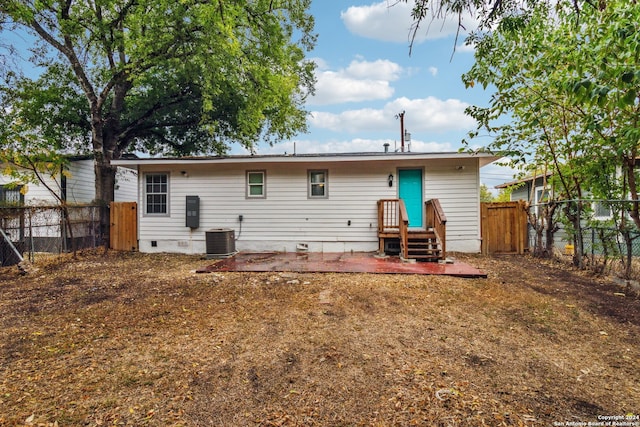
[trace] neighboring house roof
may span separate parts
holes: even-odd
[[[535,180],[543,178],[544,176],[549,177],[552,175],[552,172],[546,172],[546,174],[540,174],[528,176],[521,179],[512,181],[497,185],[493,188],[499,189],[511,187],[520,184],[534,181]]]
[[[308,162],[355,162],[378,161],[423,160],[450,159],[468,159],[477,158],[481,167],[501,158],[490,153],[477,153],[477,154],[453,152],[422,153],[414,152],[395,152],[391,153],[379,152],[362,152],[360,153],[332,153],[298,154],[258,155],[205,156],[193,157],[147,158],[125,159],[113,160],[111,164],[125,167],[143,164],[148,165],[179,164],[236,163],[240,164],[249,163],[285,163]]]

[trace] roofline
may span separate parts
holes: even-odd
[[[537,175],[532,175],[516,180],[500,184],[495,186],[494,188],[497,189],[507,188],[513,186],[523,183],[533,181],[540,178],[552,176],[550,175],[554,174],[550,171],[545,172],[547,173],[541,173]]]
[[[184,165],[220,163],[225,164],[260,163],[290,163],[313,162],[324,162],[328,161],[339,162],[378,161],[426,160],[441,159],[478,159],[482,167],[502,157],[487,153],[474,153],[444,152],[426,153],[410,152],[398,153],[370,152],[368,153],[318,153],[310,154],[246,155],[216,156],[182,157],[152,158],[123,159],[114,160],[110,163],[116,166],[130,167],[140,165],[165,165],[169,164]]]

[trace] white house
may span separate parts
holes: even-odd
[[[84,204],[91,203],[95,198],[95,177],[93,156],[69,156],[69,163],[65,166],[67,173],[64,177],[60,172],[53,177],[49,176],[43,177],[47,185],[70,204]],[[45,185],[34,183],[28,184],[27,191],[22,194],[19,186],[8,185],[15,182],[14,178],[0,173],[0,203],[13,202],[21,202],[26,205],[57,205],[57,200]],[[135,170],[119,167],[116,174],[115,201],[137,201],[137,174]]]
[[[241,251],[295,251],[301,247],[316,252],[374,251],[379,248],[377,202],[382,199],[403,199],[407,207],[410,228],[423,228],[425,219],[424,207],[427,200],[438,199],[446,215],[446,244],[449,251],[480,252],[480,238],[479,169],[498,158],[490,154],[444,153],[382,153],[365,153],[282,155],[251,155],[220,157],[150,158],[117,160],[114,164],[136,170],[138,174],[139,214],[138,236],[140,251],[147,252],[205,253],[207,230],[234,229],[235,249]]]
[[[21,184],[12,177],[0,173],[0,207],[12,207],[1,211],[0,225],[13,242],[18,243],[25,249],[37,252],[58,252],[70,248],[72,244],[63,225],[60,209],[54,208],[60,204],[52,192],[66,201],[73,207],[69,212],[75,243],[77,248],[94,246],[97,234],[98,208],[89,206],[95,199],[95,183],[94,162],[92,156],[70,156],[66,167],[66,173],[59,172],[53,176],[43,176],[46,186],[40,183]],[[116,174],[115,201],[137,201],[137,191],[138,182],[136,170],[119,167]],[[31,207],[28,209],[14,209],[21,205]]]

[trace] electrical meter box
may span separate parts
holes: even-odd
[[[186,196],[186,227],[192,228],[199,228],[199,216],[200,201],[199,196]]]

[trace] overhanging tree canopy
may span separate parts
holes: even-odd
[[[1,46],[10,46],[9,31],[26,31],[37,39],[30,60],[44,70],[39,77],[31,79],[19,70],[5,74],[0,91],[0,105],[4,105],[3,130],[0,134],[2,147],[29,151],[34,154],[51,151],[93,153],[96,160],[96,198],[104,203],[112,202],[115,174],[110,162],[126,151],[172,154],[223,153],[231,143],[237,142],[250,149],[257,140],[276,142],[306,129],[306,113],[302,107],[306,95],[313,92],[313,64],[305,59],[305,53],[314,46],[313,19],[308,13],[310,0],[269,1],[137,0],[5,0],[0,3]]]
[[[476,63],[463,78],[467,85],[481,84],[494,87],[489,107],[473,107],[467,111],[478,120],[480,127],[495,136],[491,149],[509,154],[513,160],[532,162],[534,167],[552,170],[557,184],[556,196],[566,200],[562,207],[573,228],[576,259],[581,259],[582,242],[580,230],[590,206],[584,199],[589,196],[597,199],[626,201],[612,204],[613,219],[630,248],[630,216],[636,228],[640,227],[640,199],[638,195],[638,171],[636,167],[640,142],[639,122],[640,118],[640,4],[621,0],[586,4],[578,11],[573,2],[559,2],[552,7],[543,2],[504,18],[492,31],[476,37]],[[498,120],[506,116],[509,122],[502,123]]]

